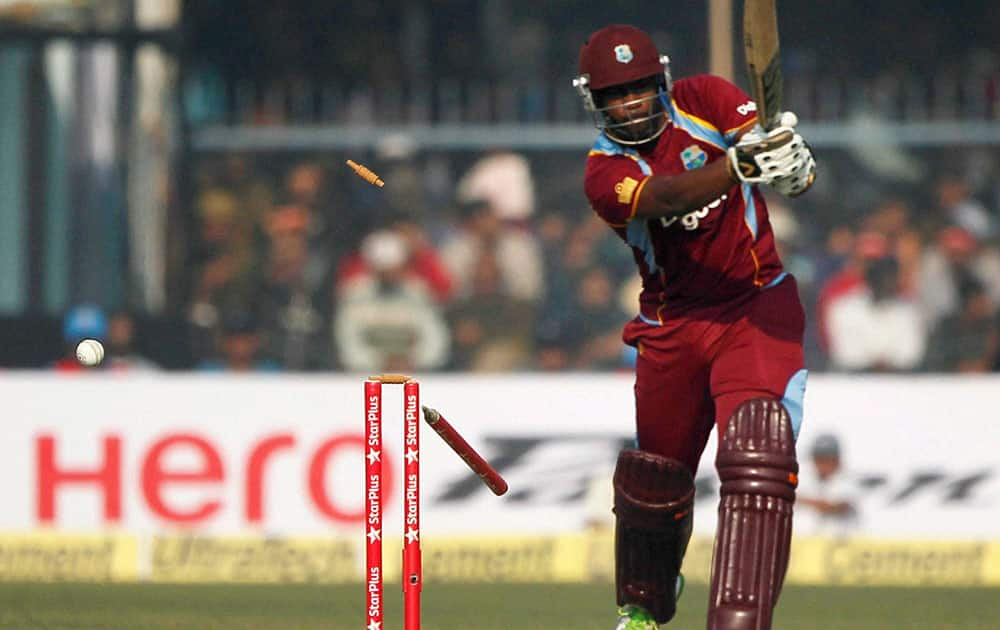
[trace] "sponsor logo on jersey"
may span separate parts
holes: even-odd
[[[627,64],[633,60],[633,52],[628,44],[618,44],[614,49],[616,60],[621,63]]]
[[[660,219],[662,226],[666,228],[679,221],[680,225],[687,231],[693,231],[698,229],[701,220],[705,218],[711,211],[717,208],[728,198],[725,194],[703,207],[699,209],[680,216],[664,217]]]
[[[707,154],[699,145],[695,144],[684,149],[680,154],[681,159],[686,170],[693,170],[701,167],[707,162]]]
[[[744,116],[752,112],[757,112],[757,103],[753,101],[749,101],[736,107],[736,110],[740,115]]]
[[[619,203],[630,205],[632,202],[633,194],[638,184],[638,181],[630,177],[626,177],[615,185],[614,189],[618,197]]]

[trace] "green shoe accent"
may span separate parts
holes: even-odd
[[[618,610],[618,622],[614,630],[659,630],[659,626],[650,613],[641,607],[633,605],[626,605]]]
[[[626,605],[618,610],[619,618],[615,630],[659,630],[660,626],[656,622],[652,615],[645,609],[640,606],[632,605]],[[685,588],[685,579],[682,574],[678,574],[675,584],[675,601],[679,599]]]

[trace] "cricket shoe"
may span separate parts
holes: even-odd
[[[618,609],[618,620],[615,630],[659,630],[660,627],[652,616],[645,608],[634,605],[626,605]]]
[[[660,630],[661,626],[656,621],[654,617],[644,607],[629,604],[618,609],[618,621],[615,630]],[[679,599],[684,589],[685,581],[683,575],[679,574],[675,586],[675,600]]]

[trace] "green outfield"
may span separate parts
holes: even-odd
[[[116,585],[58,583],[52,584],[6,584],[0,584],[0,628],[63,628],[140,629],[333,629],[360,630],[364,627],[361,584],[352,586],[252,585],[181,586],[140,584]],[[1000,618],[1000,589],[972,588],[824,588],[787,587],[775,621],[775,629],[818,630],[973,630],[997,629]],[[613,626],[610,585],[470,585],[436,584],[425,586],[423,627],[432,630],[610,630]],[[707,592],[703,585],[689,586],[672,628],[695,629],[704,627]],[[401,598],[394,592],[388,592],[386,630],[402,629]]]

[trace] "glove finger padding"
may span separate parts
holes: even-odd
[[[781,127],[770,132],[766,137],[759,139],[755,136],[741,138],[739,143],[727,151],[730,169],[741,182],[752,184],[771,183],[780,178],[791,176],[804,166],[805,155],[809,152],[808,148],[801,135],[795,132],[793,128]]]
[[[772,183],[773,188],[781,194],[790,197],[796,197],[808,190],[815,181],[816,173],[816,162],[808,143],[805,143],[805,151],[799,156],[799,164],[793,166],[791,175],[775,179]]]

